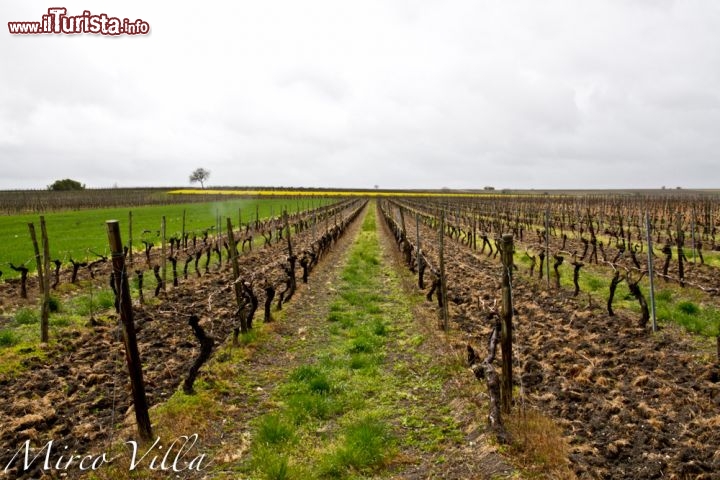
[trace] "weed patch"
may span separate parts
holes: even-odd
[[[287,456],[281,453],[267,449],[263,449],[255,453],[257,457],[254,462],[263,478],[270,480],[287,480],[295,478],[303,478],[296,474],[289,464],[289,460]]]
[[[342,441],[335,451],[326,457],[321,463],[320,471],[323,476],[342,477],[346,471],[353,470],[363,473],[368,472],[382,465],[391,454],[392,439],[387,425],[379,419],[368,416],[349,424],[341,430]]]
[[[278,445],[290,441],[294,436],[294,426],[276,414],[263,416],[259,424],[257,430],[255,441],[262,445],[270,446],[271,445]]]
[[[340,399],[315,393],[298,393],[289,397],[287,401],[288,409],[288,414],[295,424],[300,424],[306,422],[311,419],[327,420],[341,413],[344,409],[344,402]]]
[[[38,311],[34,309],[24,308],[20,308],[16,313],[14,319],[16,324],[21,325],[30,325],[39,323],[40,317]]]
[[[507,417],[506,424],[512,439],[511,449],[521,460],[525,468],[534,473],[555,478],[570,478],[567,474],[571,473],[568,460],[569,445],[562,433],[562,429],[549,418],[534,410],[527,410]]]
[[[115,298],[113,292],[109,289],[105,289],[93,293],[79,296],[72,300],[68,307],[72,311],[83,316],[88,316],[110,308],[114,308],[114,304]]]
[[[382,336],[386,336],[388,333],[387,325],[384,321],[380,319],[377,319],[373,321],[372,326],[372,331],[375,335]]]
[[[2,329],[0,332],[0,347],[10,347],[16,345],[19,341],[17,334],[13,330],[9,329]]]
[[[378,342],[372,338],[366,335],[363,335],[356,338],[350,340],[347,349],[348,352],[352,354],[363,353],[371,353],[378,348]]]
[[[683,301],[678,303],[677,308],[680,312],[689,315],[696,315],[700,310],[696,304],[692,302],[688,301]]]

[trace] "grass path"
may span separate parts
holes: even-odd
[[[472,376],[435,328],[436,319],[428,317],[419,295],[410,295],[392,255],[393,247],[381,234],[372,203],[363,221],[326,260],[274,323],[258,325],[254,332],[242,339],[242,348],[222,347],[196,384],[197,395],[187,396],[179,392],[152,415],[161,435],[172,437],[196,431],[210,460],[200,478],[235,479],[409,478],[503,478],[512,472],[485,439],[485,413],[472,402],[481,390],[479,382],[458,380]]]
[[[374,211],[370,210],[351,249],[336,292],[329,305],[323,328],[328,332],[327,341],[315,352],[311,361],[295,367],[272,395],[278,406],[256,420],[252,438],[251,454],[244,463],[247,474],[259,478],[362,478],[391,475],[422,461],[424,455],[434,456],[436,463],[443,463],[444,444],[462,442],[463,434],[460,425],[453,417],[450,403],[429,401],[433,395],[442,395],[443,386],[453,369],[418,349],[426,339],[412,327],[411,307],[392,267],[383,262]]]
[[[413,313],[413,301],[409,299],[379,237],[374,209],[370,209],[346,260],[337,287],[327,306],[327,314],[320,317],[324,340],[307,361],[293,367],[271,395],[274,407],[253,421],[249,454],[240,465],[240,471],[252,478],[357,478],[380,477],[424,478],[444,475],[463,477],[473,474],[472,447],[460,458],[446,455],[469,445],[460,419],[455,416],[457,405],[446,394],[446,387],[463,367],[452,357],[438,358],[431,347],[425,346],[427,334],[417,327]],[[445,465],[452,460],[456,461],[454,465]]]

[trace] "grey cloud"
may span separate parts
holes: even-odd
[[[715,186],[720,175],[720,141],[716,133],[720,118],[720,45],[716,42],[720,10],[713,0],[575,2],[570,0],[493,2],[370,1],[360,4],[315,1],[268,4],[244,2],[202,9],[189,2],[130,2],[107,6],[107,13],[148,20],[153,31],[148,37],[53,36],[23,37],[0,33],[0,161],[3,167],[0,188],[42,187],[59,177],[75,176],[91,186],[184,185],[191,170],[200,165],[212,170],[212,184],[430,188],[481,188],[486,185],[523,188]],[[0,17],[9,20],[35,20],[45,7],[8,3],[0,5]],[[88,5],[72,0],[66,5],[72,14]]]

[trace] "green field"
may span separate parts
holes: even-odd
[[[215,202],[161,205],[131,208],[108,208],[48,213],[44,215],[49,239],[51,258],[67,262],[72,258],[78,261],[92,260],[98,257],[94,253],[109,255],[109,248],[105,222],[112,219],[119,220],[124,244],[128,244],[128,218],[131,210],[133,219],[133,246],[135,250],[142,248],[141,240],[160,242],[159,232],[162,216],[166,218],[166,237],[181,236],[183,212],[186,211],[186,232],[200,236],[204,230],[215,227],[217,214],[222,217],[222,228],[225,229],[226,217],[230,217],[235,226],[241,216],[243,224],[255,220],[256,208],[261,219],[273,215],[277,216],[285,209],[292,212],[333,202],[329,199],[231,199],[222,202]],[[0,280],[19,276],[7,266],[11,262],[16,265],[25,264],[32,272],[36,269],[33,247],[28,227],[28,222],[34,222],[38,238],[40,234],[39,215],[0,216],[0,270],[3,274]],[[151,232],[143,234],[147,229]]]

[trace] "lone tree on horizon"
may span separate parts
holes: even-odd
[[[47,187],[48,190],[55,191],[72,191],[83,190],[86,188],[85,185],[77,181],[67,178],[69,179],[58,180],[53,183]]]
[[[204,189],[204,182],[208,179],[210,175],[210,171],[203,168],[198,168],[193,171],[189,178],[191,183],[199,182],[201,184],[201,188]]]

